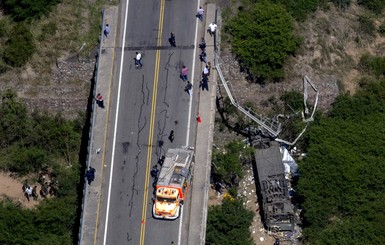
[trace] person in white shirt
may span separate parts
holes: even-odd
[[[217,26],[215,22],[214,23],[210,23],[209,26],[208,31],[211,37],[214,33],[215,35],[215,32],[217,28]]]
[[[136,53],[136,57],[134,58],[135,60],[135,64],[137,68],[140,67],[142,67],[143,66],[142,61],[141,62],[142,57],[141,53],[137,52]]]
[[[203,76],[209,76],[209,70],[207,65],[206,65],[203,70]]]

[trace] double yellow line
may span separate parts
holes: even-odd
[[[148,192],[150,176],[150,170],[152,158],[152,150],[154,130],[156,103],[157,91],[159,75],[160,59],[160,51],[161,50],[157,49],[156,53],[154,73],[152,103],[150,118],[150,125],[148,141],[148,149],[147,156],[146,171],[144,187],[144,191],[142,209],[142,216],[140,234],[140,245],[144,245],[145,231],[146,220],[147,212]],[[160,47],[162,43],[162,31],[164,15],[164,10],[165,0],[161,0],[160,5],[160,14],[158,27],[157,46]]]

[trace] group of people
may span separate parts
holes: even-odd
[[[49,173],[43,168],[43,171],[40,172],[38,182],[39,183],[41,187],[39,192],[38,191],[38,187],[39,186],[35,185],[33,187],[29,185],[27,180],[26,179],[23,183],[22,190],[28,202],[32,199],[36,201],[36,199],[37,201],[40,193],[41,198],[45,198],[49,195],[54,197],[57,193],[59,188],[59,184],[57,180]],[[48,176],[49,180],[46,179],[46,176]]]
[[[37,190],[37,186],[36,185],[32,188],[31,186],[27,185],[28,186],[23,185],[23,188],[24,194],[28,201],[29,202],[32,197],[33,200],[37,200],[38,198]]]
[[[199,57],[201,62],[205,63],[205,67],[204,67],[202,75],[202,79],[199,86],[204,90],[209,90],[208,82],[208,78],[210,74],[211,67],[210,62],[207,62],[206,45],[205,39],[202,36],[201,42],[199,45],[201,52]],[[184,64],[180,73],[180,77],[183,81],[188,83],[187,84],[184,89],[191,97],[192,93],[191,92],[193,87],[191,83],[188,79],[188,69]],[[142,54],[137,51],[134,58],[135,64],[135,69],[139,69],[143,67],[142,58]],[[211,36],[215,34],[217,27],[216,23],[214,22],[209,24],[208,32],[209,32]],[[196,17],[201,21],[203,21],[204,9],[200,6],[197,11]],[[172,31],[169,38],[170,45],[176,48],[176,40],[175,35]]]

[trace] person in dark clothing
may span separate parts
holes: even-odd
[[[202,51],[200,55],[200,61],[206,63],[206,57],[207,55],[205,51]]]
[[[217,182],[215,186],[215,190],[219,193],[222,194],[222,183],[221,182]]]
[[[86,176],[89,186],[93,180],[94,182],[95,176],[95,174],[96,170],[92,167],[90,166],[86,173]]]
[[[171,130],[170,134],[168,138],[170,141],[172,143],[174,139],[174,130]]]
[[[162,167],[165,160],[165,156],[164,155],[158,160],[158,164]]]
[[[202,51],[203,53],[205,51],[206,45],[205,39],[202,37],[201,42],[199,45],[199,47]]]
[[[280,241],[277,237],[274,243],[274,245],[280,245]]]
[[[191,88],[192,90],[192,85],[189,80],[188,82],[187,80],[187,85],[185,87],[185,92],[186,92],[190,95],[191,95],[190,92]]]
[[[202,87],[202,91],[204,91],[206,89],[208,91],[209,91],[208,80],[207,76],[203,76],[202,79],[201,83],[200,84],[201,89]]]
[[[156,164],[155,166],[153,166],[152,170],[151,168],[151,173],[150,173],[152,178],[157,178],[159,170]]]
[[[176,44],[175,35],[172,31],[169,39],[169,43],[170,41],[171,46],[176,47]]]

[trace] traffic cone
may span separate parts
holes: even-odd
[[[199,112],[197,117],[196,115],[197,122],[200,123],[201,123],[201,118]]]

